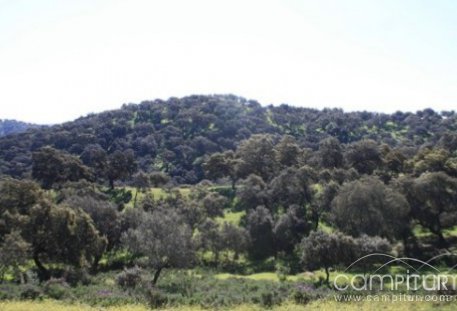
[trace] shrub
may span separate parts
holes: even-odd
[[[324,297],[325,295],[321,292],[316,290],[314,286],[306,284],[299,284],[292,290],[291,297],[293,301],[297,304],[306,304],[314,300],[316,300]]]
[[[117,275],[116,278],[116,283],[121,287],[125,289],[131,288],[135,288],[141,283],[142,279],[142,269],[137,266],[134,266],[136,267],[126,269],[122,272]]]
[[[65,282],[71,285],[71,286],[75,286],[79,284],[79,283],[83,285],[89,285],[91,281],[90,276],[86,270],[84,269],[69,268],[64,272],[63,276],[65,280]]]
[[[34,285],[33,285],[28,284],[23,286],[20,295],[21,299],[30,299],[34,300],[39,298],[42,296],[42,292],[40,288]]]
[[[260,300],[260,305],[263,307],[270,308],[274,306],[274,305],[278,305],[281,304],[282,300],[281,296],[275,291],[271,291],[267,289],[266,291],[261,293]]]
[[[290,272],[290,267],[286,265],[281,263],[277,263],[275,266],[276,274],[280,282],[283,282],[287,280],[287,277]]]
[[[69,295],[69,286],[65,281],[64,279],[56,279],[52,278],[46,282],[43,286],[44,292],[47,296],[53,299],[59,300],[65,298]]]
[[[152,287],[146,290],[145,295],[149,305],[152,308],[158,308],[162,307],[167,304],[168,300],[167,296],[161,291],[156,288]]]

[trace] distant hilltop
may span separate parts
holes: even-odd
[[[159,99],[140,103],[124,105],[119,109],[88,115],[67,123],[30,128],[24,132],[0,137],[0,174],[21,178],[29,176],[32,172],[32,157],[34,152],[44,147],[50,147],[79,158],[86,165],[99,171],[100,176],[106,176],[105,167],[107,159],[116,156],[123,160],[133,159],[139,170],[147,172],[164,172],[177,184],[195,184],[206,178],[203,164],[212,156],[228,155],[237,151],[244,141],[255,135],[263,135],[267,144],[264,153],[269,152],[281,139],[286,138],[298,145],[304,163],[315,166],[319,159],[317,152],[321,143],[329,138],[336,139],[343,153],[348,153],[358,141],[367,141],[375,149],[373,154],[380,154],[394,148],[406,159],[411,158],[420,150],[433,147],[444,148],[452,155],[457,149],[457,114],[453,111],[438,112],[428,109],[415,112],[398,112],[391,114],[374,113],[365,111],[355,112],[345,112],[340,109],[325,109],[321,110],[284,105],[276,106],[262,106],[256,101],[232,95],[195,95],[182,98]]]
[[[39,125],[27,123],[25,122],[14,120],[4,119],[0,119],[0,136],[4,136],[10,134],[23,132],[30,128],[34,128],[39,127]]]

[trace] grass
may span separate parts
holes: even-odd
[[[168,194],[164,189],[156,187],[152,187],[151,189],[150,187],[149,193],[153,195],[154,200],[158,200],[166,198]],[[125,189],[131,191],[132,195],[132,198],[128,204],[126,204],[126,207],[133,207],[134,198],[137,192],[137,189],[133,187],[125,187]],[[182,196],[187,197],[190,195],[191,188],[178,188],[179,191]],[[138,191],[137,202],[140,202],[144,195],[144,193]]]
[[[455,310],[455,305],[448,303],[424,302],[375,302],[371,301],[353,302],[339,302],[329,299],[327,300],[317,300],[305,305],[298,305],[293,303],[287,302],[279,306],[275,306],[269,309],[275,311],[331,311],[335,310],[342,311],[380,310],[389,311],[405,311],[409,310],[420,311],[428,311],[437,310],[448,311]],[[72,304],[51,300],[37,302],[31,301],[8,301],[0,302],[0,310],[5,311],[97,311],[101,310],[106,311],[146,311],[151,310],[142,305],[136,305],[134,304],[103,308],[90,306],[82,304]],[[262,306],[247,304],[226,308],[219,308],[216,310],[253,311],[265,310]],[[203,311],[212,309],[206,309],[196,306],[182,306],[180,307],[164,308],[163,311]]]
[[[93,307],[81,304],[74,304],[62,303],[58,301],[48,300],[50,301],[34,302],[30,301],[14,302],[0,302],[0,310],[5,311],[97,311],[101,310],[108,311],[146,311],[151,309],[141,305],[126,305],[114,307],[109,307],[101,309],[97,307]],[[265,309],[255,305],[245,304],[244,305],[236,306],[221,310],[248,311],[259,311]],[[181,307],[164,308],[159,310],[168,311],[203,311],[209,310],[196,306],[183,306]],[[270,310],[284,311],[295,310],[306,310],[305,307],[288,303],[283,305],[272,308]]]
[[[419,238],[433,236],[433,233],[429,230],[419,224],[416,224],[413,228],[413,232],[415,236]],[[457,237],[457,226],[454,226],[454,227],[446,229],[443,230],[443,234],[445,238],[452,237]]]
[[[241,218],[245,215],[245,211],[235,212],[227,210],[224,213],[224,217],[218,217],[216,220],[220,223],[227,222],[235,225],[239,225],[240,223]]]
[[[220,273],[215,275],[215,278],[222,280],[225,280],[231,278],[242,278],[261,281],[270,281],[279,282],[278,275],[274,272],[262,272],[260,273],[256,273],[248,275],[241,275],[226,273]],[[308,276],[305,274],[300,274],[296,275],[291,275],[287,276],[287,281],[295,282],[296,281],[303,279],[304,279]]]
[[[326,233],[332,233],[336,230],[335,229],[326,223],[325,223],[321,221],[320,221],[318,225],[318,229],[319,229]]]
[[[316,301],[309,304],[304,309],[296,309],[299,310],[334,310],[343,311],[368,310],[399,311],[413,310],[416,311],[424,311],[435,310],[448,311],[455,310],[455,305],[447,303],[423,302],[378,302],[370,301],[354,302],[344,303],[331,300],[324,301]]]
[[[97,307],[92,307],[87,305],[81,304],[69,304],[69,303],[51,300],[39,301],[41,302],[33,301],[12,301],[0,302],[0,310],[5,311],[95,311],[99,310],[114,311],[146,311],[149,309],[142,305],[126,305],[113,307],[109,307],[101,309]]]
[[[268,281],[279,282],[278,275],[274,272],[262,272],[246,275],[235,274],[227,273],[220,273],[214,275],[215,279],[224,280],[231,278],[241,278],[260,281]],[[301,273],[294,275],[287,275],[287,281],[294,282],[303,281],[312,282],[316,282],[320,279],[325,279],[325,271],[323,269],[313,272],[307,272]],[[340,271],[332,271],[330,274],[330,282],[333,282],[334,278],[338,275],[347,275],[349,280],[355,273],[344,273]]]

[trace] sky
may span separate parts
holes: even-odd
[[[436,110],[456,110],[457,104],[457,1],[449,0],[177,0],[0,0],[0,119],[8,118],[43,124],[65,122],[87,114],[118,108],[124,103],[137,103],[158,98],[180,97],[195,94],[233,94],[256,100],[265,105],[287,103],[291,105],[316,108],[337,107],[346,111],[363,110],[380,112],[415,111],[429,107]]]

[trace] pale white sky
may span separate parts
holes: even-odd
[[[230,93],[258,100],[263,104],[288,104],[310,107],[341,107],[347,110],[363,110],[392,112],[398,110],[414,111],[428,107],[439,111],[457,109],[457,1],[447,0],[231,0],[39,0],[0,0],[0,118],[10,118],[39,123],[55,123],[71,120],[87,113],[119,108],[123,103],[138,103],[143,100],[198,94]]]

